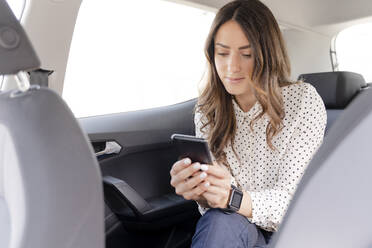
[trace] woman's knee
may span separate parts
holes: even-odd
[[[224,212],[218,209],[210,209],[202,216],[198,223],[196,232],[193,239],[193,243],[207,243],[213,246],[212,244],[229,244],[235,247],[234,243],[247,244],[256,241],[258,232],[256,226],[248,221],[246,217],[235,213],[231,214],[224,213]]]
[[[243,233],[249,233],[254,236],[257,232],[257,226],[249,222],[247,218],[239,214],[235,213],[226,213],[218,209],[211,209],[206,212],[204,216],[202,216],[198,223],[199,229],[213,229],[213,233],[216,235],[220,235],[227,236],[225,235],[234,236],[239,236]]]

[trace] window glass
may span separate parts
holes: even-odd
[[[18,21],[21,17],[24,9],[25,4],[25,0],[6,0],[8,3],[14,14],[17,17]]]
[[[78,16],[70,51],[63,91],[63,97],[70,106],[76,117],[80,117],[122,112],[168,105],[188,100],[197,97],[199,83],[205,70],[205,60],[203,50],[205,40],[215,14],[209,11],[169,1],[158,0],[125,1],[119,0],[108,1],[83,1]]]
[[[356,72],[362,74],[367,82],[372,82],[372,64],[371,60],[372,56],[372,23],[368,23],[351,27],[339,33],[336,39],[335,47],[337,54],[338,70],[343,71],[349,71]]]

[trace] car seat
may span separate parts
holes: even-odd
[[[338,71],[334,72],[324,72],[318,73],[300,74],[299,79],[311,84],[314,86],[321,97],[325,105],[327,113],[327,124],[325,133],[327,134],[329,129],[333,125],[335,121],[352,100],[364,89],[367,85],[362,75],[356,73],[343,71]]]
[[[18,71],[39,67],[39,62],[26,35],[4,0],[0,0],[0,75],[14,74],[18,73],[19,89],[0,93],[0,247],[5,248],[104,248],[104,206],[102,182],[100,171],[93,150],[72,113],[64,102],[56,93],[49,89],[37,86],[29,87],[26,74]]]

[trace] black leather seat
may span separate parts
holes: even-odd
[[[311,84],[315,87],[319,94],[322,98],[326,108],[327,112],[327,118],[326,135],[329,129],[333,124],[334,122],[354,98],[363,90],[369,87],[369,84],[366,83],[362,75],[356,73],[343,71],[336,72],[326,72],[318,73],[300,74],[299,79]]]

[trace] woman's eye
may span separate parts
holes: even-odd
[[[250,54],[243,54],[244,57],[251,58],[252,55]]]
[[[227,56],[229,54],[227,53],[217,53],[218,55],[223,56]]]

